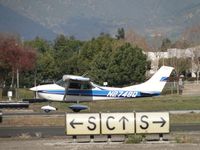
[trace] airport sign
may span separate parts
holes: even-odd
[[[108,135],[109,134],[134,134],[135,132],[135,120],[134,113],[101,113],[101,133],[104,134]]]
[[[69,135],[97,135],[101,134],[105,135],[122,134],[149,134],[156,133],[160,134],[165,133],[169,133],[169,125],[169,113],[167,112],[133,112],[131,113],[67,113],[66,116],[66,134]]]
[[[69,135],[95,135],[100,134],[100,115],[97,113],[87,113],[83,114],[75,113],[67,113],[66,116],[66,134]]]
[[[136,133],[146,133],[144,134],[153,133],[169,133],[169,113],[167,112],[142,112],[140,113],[136,113]]]

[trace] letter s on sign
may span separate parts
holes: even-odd
[[[96,125],[95,122],[93,122],[91,121],[96,119],[96,118],[92,116],[90,118],[89,116],[88,123],[89,123],[93,126],[91,127],[92,126],[88,126],[86,127],[90,130],[95,130],[96,129]]]
[[[141,122],[145,124],[141,125],[140,124],[140,128],[144,130],[148,128],[149,127],[149,123],[144,119],[148,119],[148,116],[144,115],[142,116],[141,117]]]

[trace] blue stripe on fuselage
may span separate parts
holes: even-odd
[[[89,96],[108,96],[106,95],[110,92],[107,90],[68,90],[67,93],[67,95],[74,95]],[[54,94],[63,95],[65,94],[65,90],[41,90],[43,91],[38,91],[39,93],[43,93]]]
[[[67,95],[82,96],[93,96],[106,97],[127,98],[143,97],[156,96],[161,94],[157,92],[151,93],[144,93],[137,91],[131,91],[115,90],[68,90],[67,93]],[[54,94],[63,95],[65,94],[65,90],[44,90],[42,91],[37,91],[40,93]]]

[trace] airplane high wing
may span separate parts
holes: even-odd
[[[81,81],[85,82],[89,82],[90,80],[90,78],[86,78],[81,76],[69,75],[64,75],[63,77],[63,81],[72,80]]]
[[[41,85],[31,88],[30,90],[37,92],[38,96],[41,98],[46,99],[52,101],[57,101],[74,102],[103,100],[120,99],[136,98],[140,97],[155,96],[160,95],[173,69],[173,67],[166,66],[162,66],[149,80],[141,84],[125,87],[121,88],[111,87],[107,87],[99,86],[90,81],[90,78],[86,78],[81,76],[68,75],[64,75],[62,79],[58,81],[54,84]]]

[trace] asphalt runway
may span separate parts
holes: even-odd
[[[18,111],[20,112],[7,112],[3,113],[4,118],[5,117],[14,116],[34,116],[32,115],[37,116],[49,116],[54,115],[59,116],[63,116],[66,114],[63,112],[51,112],[47,113],[43,112],[29,112],[23,111],[25,112],[21,111],[22,112]]]
[[[36,136],[44,137],[61,136],[65,136],[65,127],[60,126],[54,127],[47,127],[41,126],[38,126],[34,127],[0,127],[0,137],[18,137],[23,135],[23,134],[27,135],[25,134],[35,137]],[[173,124],[175,125],[171,125],[170,130],[172,132],[200,132],[200,124]]]
[[[36,135],[43,137],[60,136],[65,136],[64,130],[65,131],[64,127],[46,127],[42,126],[38,127],[38,126],[36,127],[0,127],[0,137],[18,137],[24,134],[27,134],[34,137],[34,136],[38,136]]]

